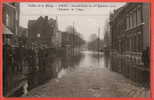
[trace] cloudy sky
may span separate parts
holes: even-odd
[[[81,33],[83,38],[86,40],[89,40],[89,38],[91,35],[92,34],[96,34],[98,33],[98,29],[100,26],[100,34],[102,39],[104,35],[104,28],[105,24],[109,17],[109,14],[114,11],[113,10],[118,8],[124,5],[125,3],[116,2],[108,3],[90,3],[92,2],[86,3],[79,3],[81,2],[75,3],[68,3],[62,2],[64,3],[21,3],[20,8],[21,6],[20,17],[20,25],[24,27],[27,27],[28,20],[36,19],[40,16],[49,16],[49,18],[54,18],[55,20],[57,15],[57,17],[59,30],[64,31],[65,31],[68,26],[73,24],[74,22],[74,25],[77,31]]]

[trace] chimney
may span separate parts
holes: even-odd
[[[48,16],[45,16],[45,20],[48,21]]]

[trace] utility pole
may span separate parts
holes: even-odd
[[[100,39],[100,27],[98,27],[98,44],[97,42],[98,46],[97,45],[98,49],[98,63],[99,61],[99,49],[100,43],[99,45]]]
[[[74,37],[75,33],[74,30],[75,32],[74,27],[75,24],[73,20],[73,42],[72,40],[73,44],[73,49],[72,47],[73,51],[73,57],[74,55],[74,49],[75,45],[74,47],[75,43],[75,39],[74,41],[75,37],[74,39],[75,35]]]
[[[58,31],[59,30],[58,27],[58,16],[56,16],[56,31],[55,35],[59,34]],[[58,43],[57,37],[56,39],[55,37],[56,42],[55,40],[56,44],[56,49],[57,49],[59,44]]]

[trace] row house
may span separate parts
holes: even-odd
[[[124,74],[124,76],[128,77],[133,80],[136,81],[143,83],[145,83],[144,84],[149,82],[150,75],[149,72],[149,66],[144,64],[143,58],[147,60],[151,58],[143,57],[143,51],[144,53],[146,49],[150,47],[150,4],[148,3],[128,3],[113,12],[110,16],[110,23],[111,41],[112,57],[111,62],[111,66],[113,69],[114,70],[120,72]]]
[[[146,49],[146,48],[150,46],[150,9],[150,4],[148,3],[129,3],[124,6],[118,9],[112,14],[111,13],[110,19],[110,23],[112,38],[112,49],[117,52],[121,54],[136,55],[141,55],[142,51]]]

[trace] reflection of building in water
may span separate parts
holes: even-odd
[[[56,78],[62,78],[62,76],[66,73],[68,72],[66,71],[71,69],[69,68],[74,68],[76,64],[77,65],[80,61],[82,56],[80,55],[73,57],[67,56],[69,58],[66,58],[66,56],[58,56],[53,52],[51,52],[47,55],[49,56],[46,56],[45,65],[41,66],[43,67],[38,70],[40,71],[35,71],[29,74],[28,75],[28,89],[30,90],[40,85],[45,83],[50,80]]]
[[[114,12],[110,17],[110,23],[112,39],[112,48],[113,52],[115,52],[117,56],[114,56],[113,59],[115,59],[119,58],[118,61],[112,61],[112,62],[117,64],[112,64],[114,65],[120,65],[118,66],[113,66],[115,67],[114,69],[124,73],[126,74],[126,76],[130,77],[134,80],[142,81],[147,80],[149,80],[149,77],[147,77],[149,74],[149,66],[144,66],[142,60],[142,53],[146,48],[150,46],[150,28],[149,24],[150,14],[150,4],[148,3],[128,3],[122,7],[114,11]]]
[[[66,55],[71,56],[76,56],[80,53],[81,47],[84,43],[85,41],[81,38],[80,33],[75,32],[77,33],[73,32],[75,33],[71,32],[73,33],[65,32],[61,32],[61,45],[64,50],[66,54]]]

